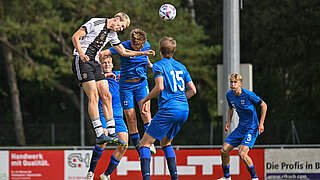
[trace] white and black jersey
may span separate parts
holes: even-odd
[[[86,36],[80,38],[80,44],[82,51],[91,59],[89,60],[94,60],[99,61],[99,59],[98,55],[102,48],[103,48],[109,41],[112,46],[120,44],[121,42],[118,38],[118,37],[117,33],[112,30],[107,29],[106,26],[108,18],[93,18],[81,26],[86,29]],[[74,50],[74,55],[79,55],[75,48]]]

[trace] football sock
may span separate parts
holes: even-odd
[[[168,168],[170,172],[171,178],[171,180],[175,180],[178,179],[177,169],[176,164],[176,158],[175,153],[171,145],[163,147],[163,149],[167,162]]]
[[[139,154],[139,146],[140,138],[139,133],[133,133],[135,134],[131,134],[129,135],[131,140],[132,140],[133,143],[135,147]]]
[[[256,171],[255,173],[254,165],[250,166],[252,167],[248,167],[248,170],[252,178],[257,178]]]
[[[230,166],[231,165],[227,165],[227,166],[222,165],[224,176],[224,177],[229,178],[230,176],[229,170]]]
[[[146,147],[145,148],[144,146],[139,149],[140,153],[139,152],[140,158],[141,171],[143,178],[143,180],[150,180],[150,167],[151,155],[150,148]]]
[[[144,126],[145,131],[148,127],[150,123],[145,123]]]
[[[97,137],[101,136],[103,133],[102,123],[101,122],[99,117],[97,118],[95,118],[91,120],[95,131]]]
[[[106,122],[108,133],[109,135],[114,134],[115,134],[115,121],[112,117],[112,119],[108,119]]]
[[[111,156],[107,170],[105,172],[106,175],[111,175],[114,170],[115,170],[118,165],[120,161],[121,160],[119,160],[112,155]]]
[[[104,149],[99,147],[100,146],[96,145],[93,151],[90,163],[89,172],[94,172],[97,164],[102,154]]]

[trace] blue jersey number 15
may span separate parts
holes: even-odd
[[[184,91],[185,87],[184,79],[180,76],[183,74],[183,71],[170,71],[171,76],[172,74],[174,90],[176,92],[179,87],[180,92],[181,91]],[[180,81],[182,85],[177,85],[177,80],[179,83]]]

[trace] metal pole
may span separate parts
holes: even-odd
[[[214,141],[213,139],[214,135],[213,137],[214,131],[214,126],[213,128],[214,124],[213,121],[211,121],[210,126],[210,145],[213,145],[213,141]]]
[[[81,142],[81,146],[84,146],[85,144],[85,118],[84,103],[84,92],[82,88],[80,88],[80,134]]]
[[[55,124],[53,123],[51,123],[51,145],[55,145]]]
[[[223,3],[223,60],[223,68],[224,76],[223,80],[224,88],[224,92],[227,92],[229,89],[229,75],[232,73],[240,73],[240,50],[239,15],[239,0],[224,0]],[[238,123],[238,117],[236,112],[234,112],[230,127],[229,133],[234,130]],[[223,129],[227,121],[227,102],[225,101],[224,107],[225,107],[223,119]],[[223,132],[223,141],[228,135]]]

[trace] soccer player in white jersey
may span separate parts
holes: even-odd
[[[241,159],[245,164],[251,176],[252,180],[259,180],[255,171],[253,162],[248,153],[253,147],[257,137],[259,134],[263,133],[264,129],[264,122],[266,114],[267,108],[267,104],[258,96],[253,92],[242,88],[242,78],[240,74],[235,73],[230,75],[230,89],[226,94],[226,98],[229,106],[228,113],[228,117],[227,122],[224,129],[227,134],[234,111],[235,109],[239,117],[239,123],[237,127],[226,139],[221,150],[222,167],[224,176],[218,180],[232,180],[229,172],[230,164],[230,157],[229,153],[234,149],[232,148],[239,146],[239,155]],[[257,114],[255,109],[255,105],[260,105],[261,111],[260,122],[258,119]]]
[[[112,98],[108,88],[108,83],[103,74],[101,68],[98,55],[101,50],[108,42],[123,56],[153,55],[156,53],[152,50],[144,51],[133,51],[125,49],[118,38],[117,32],[126,29],[130,24],[130,19],[128,15],[122,12],[118,12],[113,18],[93,18],[81,26],[72,36],[72,41],[75,48],[73,55],[74,55],[74,59],[72,67],[74,74],[85,92],[89,100],[88,105],[88,112],[97,136],[96,141],[97,144],[112,143],[119,145],[128,145],[126,144],[122,144],[121,140],[115,135],[115,122],[113,118],[112,102]],[[98,104],[99,96],[102,98],[103,110],[107,122],[108,137],[104,134],[98,111]]]

